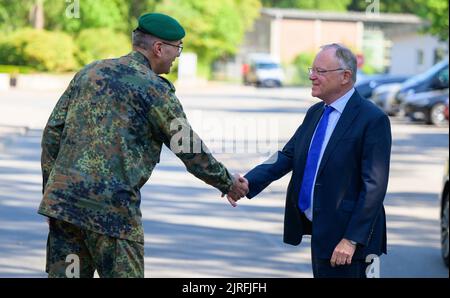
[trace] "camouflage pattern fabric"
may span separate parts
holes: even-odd
[[[77,73],[57,103],[48,121],[43,133],[41,163],[43,175],[43,198],[38,211],[42,215],[62,220],[88,230],[113,237],[135,241],[144,242],[140,206],[141,200],[140,189],[150,177],[155,165],[159,162],[162,145],[170,146],[173,137],[182,130],[188,130],[193,137],[189,139],[188,148],[192,148],[200,143],[204,146],[200,138],[193,132],[180,103],[175,94],[175,89],[171,83],[155,74],[151,69],[148,61],[141,53],[134,51],[120,58],[97,61],[87,66]],[[211,155],[205,146],[200,152],[185,150],[174,152],[183,162],[190,173],[227,194],[233,184],[233,178],[226,168]]]
[[[53,219],[51,219],[49,225],[50,230],[47,243],[47,258],[46,271],[50,278],[64,278],[69,277],[92,278],[96,269],[99,276],[103,278],[144,278],[144,244],[140,242],[125,240],[111,237],[82,229],[69,223]],[[76,256],[77,260],[75,263],[73,255]],[[75,270],[73,266],[79,266]]]

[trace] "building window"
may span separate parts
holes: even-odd
[[[444,48],[439,48],[441,47],[434,49],[434,55],[433,64],[435,64],[439,62],[444,59],[447,53],[446,52]]]

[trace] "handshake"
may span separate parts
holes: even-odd
[[[249,191],[249,187],[248,180],[241,175],[239,174],[234,174],[234,182],[227,195],[226,196],[230,204],[234,207],[236,207],[238,203],[235,203],[243,197],[246,196]],[[226,195],[222,193],[222,198]]]

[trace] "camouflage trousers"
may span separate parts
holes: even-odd
[[[49,233],[47,243],[47,249],[46,270],[49,278],[64,278],[69,277],[92,278],[96,269],[99,276],[105,278],[144,278],[144,243],[137,242],[116,238],[86,230],[67,222],[54,219],[50,219],[49,224]]]

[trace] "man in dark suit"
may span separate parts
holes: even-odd
[[[388,182],[391,146],[391,132],[389,118],[371,102],[361,97],[354,88],[356,77],[356,58],[350,50],[338,44],[330,44],[323,47],[316,57],[310,70],[310,79],[312,83],[312,95],[323,101],[314,105],[307,111],[303,122],[282,150],[278,152],[275,162],[262,164],[249,171],[242,180],[247,179],[249,184],[248,199],[254,198],[270,184],[292,170],[292,176],[287,191],[284,228],[284,242],[293,245],[300,245],[303,235],[311,235],[312,264],[314,277],[366,277],[367,257],[372,254],[379,255],[386,252],[386,222],[383,204]],[[238,197],[227,197],[232,202],[238,200]]]

